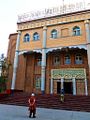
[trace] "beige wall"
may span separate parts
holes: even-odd
[[[42,29],[40,28],[36,29],[34,29],[22,31],[20,42],[20,45],[19,50],[29,50],[38,49],[42,47]],[[23,42],[24,35],[27,33],[31,34],[30,35],[30,42]],[[40,36],[40,40],[36,41],[33,41],[33,35],[35,32],[39,32],[38,33]]]
[[[86,42],[85,35],[85,31],[84,33],[85,29],[84,24],[83,22],[75,22],[77,23],[72,23],[66,24],[55,26],[48,27],[47,34],[47,47],[49,48],[50,47],[65,46],[76,45],[81,44],[85,44]],[[81,29],[81,35],[79,36],[75,36],[71,35],[73,34],[72,30],[74,26],[79,26]],[[58,31],[58,37],[59,38],[55,39],[50,38],[50,34],[52,30],[53,29],[57,29]],[[68,30],[68,34],[69,32],[68,36],[64,37],[61,36],[61,31],[65,29],[69,29]],[[67,32],[67,31],[63,31],[63,32]],[[67,33],[63,33],[63,34],[67,34]]]
[[[46,44],[47,48],[52,47],[67,46],[74,45],[85,44],[86,42],[85,28],[84,21],[79,21],[81,22],[77,22],[65,24],[57,25],[53,26],[52,24],[52,26],[48,26],[47,29],[47,40]],[[43,26],[42,28],[38,28],[26,30],[22,31],[20,42],[20,46],[19,49],[22,50],[27,50],[40,49],[42,48],[43,34]],[[76,27],[74,26],[79,26],[81,30],[81,35],[79,36],[73,36],[73,30],[72,32],[73,27]],[[51,38],[51,32],[54,28],[55,29],[58,31],[58,38],[54,39]],[[31,34],[30,35],[30,42],[23,42],[24,35],[27,33]],[[36,32],[38,32],[40,36],[40,40],[34,41],[33,40],[33,34]]]

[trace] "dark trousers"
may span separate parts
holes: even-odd
[[[36,109],[32,110],[30,110],[30,114],[29,116],[30,118],[33,114],[33,117],[35,117],[36,111]]]

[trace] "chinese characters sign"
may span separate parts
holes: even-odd
[[[29,21],[35,20],[38,19],[45,18],[53,16],[60,15],[68,13],[71,13],[72,10],[72,12],[81,11],[89,8],[90,6],[89,7],[90,4],[87,4],[87,5],[83,2],[79,2],[81,3],[71,4],[66,5],[66,4],[62,6],[56,7],[51,8],[42,10],[43,11],[39,11],[33,12],[35,11],[27,13],[20,15],[18,15],[18,23]]]

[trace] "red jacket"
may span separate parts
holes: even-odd
[[[29,110],[35,110],[36,108],[36,100],[34,96],[31,96],[28,101],[29,103]]]

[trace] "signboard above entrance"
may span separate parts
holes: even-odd
[[[63,69],[52,69],[51,72],[51,78],[56,79],[62,79],[60,78],[69,79],[73,79],[71,78],[80,79],[85,79],[86,77],[86,69],[82,68],[65,68],[67,69],[61,68]]]

